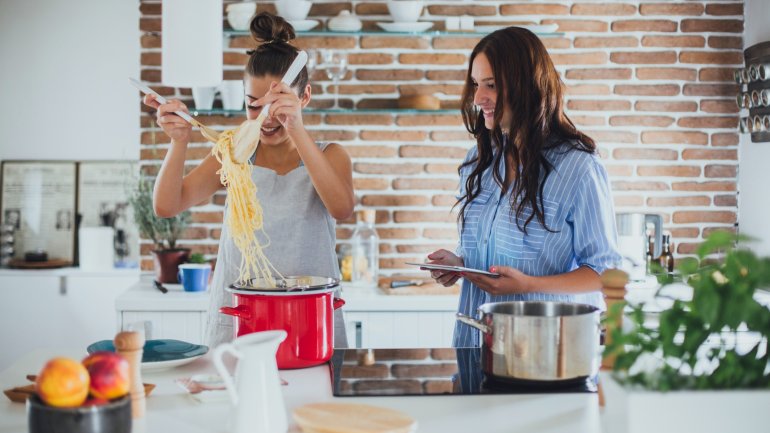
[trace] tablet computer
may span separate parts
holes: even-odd
[[[436,264],[424,263],[415,263],[407,262],[406,264],[410,265],[419,266],[426,269],[433,270],[441,270],[453,272],[463,273],[474,273],[483,275],[494,278],[499,278],[500,274],[477,269],[470,268],[458,266],[453,266]]]

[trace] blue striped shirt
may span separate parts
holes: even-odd
[[[542,276],[566,273],[582,266],[589,267],[598,273],[619,264],[620,256],[617,252],[614,213],[608,177],[597,155],[575,150],[564,144],[548,151],[545,156],[553,167],[543,190],[543,201],[545,221],[550,233],[534,217],[528,225],[526,234],[518,228],[511,210],[511,187],[504,194],[494,179],[491,166],[483,173],[480,193],[465,209],[465,226],[461,229],[458,255],[462,256],[466,267],[487,270],[494,265],[513,267],[530,276]],[[462,286],[458,309],[460,313],[476,317],[478,307],[484,303],[520,300],[561,301],[590,304],[605,309],[603,298],[600,291],[579,294],[527,293],[504,295],[491,295],[464,279]],[[455,326],[453,345],[457,347],[479,347],[479,331],[458,321]],[[472,165],[461,169],[460,197],[465,194],[465,183],[472,170]],[[475,157],[478,150],[474,147],[468,153],[466,161]],[[529,207],[521,215],[521,227],[530,213]]]

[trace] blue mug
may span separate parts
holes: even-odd
[[[188,263],[179,265],[178,278],[179,282],[183,285],[184,291],[191,292],[197,292],[206,291],[207,289],[211,268],[211,264],[195,264]]]

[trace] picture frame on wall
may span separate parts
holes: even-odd
[[[129,197],[136,185],[138,176],[137,163],[129,161],[83,161],[78,164],[78,185],[77,212],[81,229],[101,227],[109,227],[113,229],[112,253],[114,258],[114,266],[120,268],[136,268],[139,263],[139,233],[133,217],[133,211],[129,203]],[[95,251],[88,251],[93,245],[78,243],[78,249],[82,257],[99,253]],[[85,241],[87,237],[80,237]]]
[[[3,235],[2,262],[10,267],[29,268],[63,267],[71,265],[75,260],[77,165],[75,161],[3,161],[0,166],[0,225]]]

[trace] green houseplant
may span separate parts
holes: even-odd
[[[143,238],[152,240],[154,246],[153,255],[157,281],[164,283],[177,283],[178,265],[188,260],[190,249],[177,247],[177,242],[190,222],[192,216],[188,210],[170,218],[161,218],[156,215],[153,208],[153,182],[141,177],[134,190],[129,196],[129,200],[134,212],[134,219]]]
[[[640,397],[634,401],[647,401],[647,405],[663,405],[653,410],[659,419],[666,419],[666,413],[675,409],[684,418],[689,406],[701,426],[686,425],[686,431],[724,431],[721,421],[730,422],[728,430],[741,431],[734,423],[740,415],[718,416],[728,407],[741,411],[761,401],[765,408],[770,404],[770,355],[767,348],[770,335],[770,309],[755,299],[756,290],[770,287],[770,258],[759,258],[749,249],[737,247],[737,243],[749,239],[719,230],[711,234],[696,250],[697,258],[685,258],[679,261],[676,274],[663,274],[658,278],[661,286],[655,296],[666,299],[667,288],[691,288],[692,297],[677,296],[668,298],[669,307],[660,311],[655,322],[644,303],[633,305],[623,302],[611,306],[605,321],[611,337],[604,353],[605,357],[615,357],[612,374],[607,377],[626,392],[637,392],[637,396],[656,396],[646,400]],[[637,422],[639,429],[627,428],[619,431],[648,431],[661,425]],[[616,326],[624,316],[627,326]],[[743,417],[743,422],[751,422],[752,414]],[[668,420],[665,428],[673,428],[672,421]],[[631,402],[627,394],[621,401]],[[754,420],[761,411],[753,413]]]

